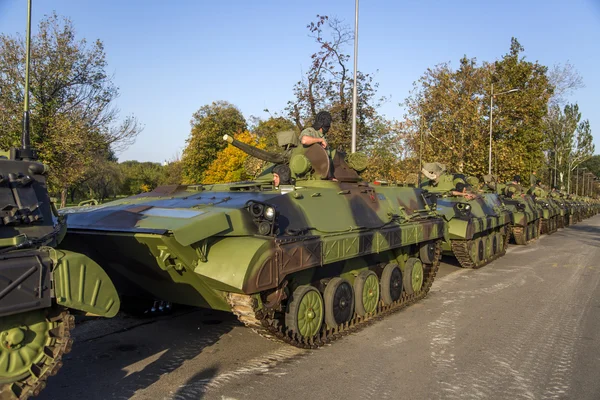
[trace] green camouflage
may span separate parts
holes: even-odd
[[[423,183],[421,187],[428,192],[430,197],[436,204],[437,211],[443,215],[448,227],[448,235],[443,244],[443,249],[446,254],[453,254],[463,267],[479,268],[496,258],[504,254],[509,233],[509,228],[513,214],[501,201],[498,195],[492,191],[484,193],[478,193],[479,180],[474,177],[466,177],[461,174],[452,174],[445,172],[446,168],[443,164],[435,163],[428,163],[424,165],[423,172],[429,179]],[[455,190],[458,184],[464,184],[473,198],[469,198]]]
[[[435,273],[428,275],[439,258],[435,248],[445,235],[445,223],[425,200],[419,188],[374,185],[361,182],[357,172],[347,164],[345,154],[339,151],[330,159],[324,149],[317,145],[303,147],[287,141],[281,154],[267,153],[225,137],[228,142],[262,159],[287,162],[297,157],[304,157],[311,163],[308,171],[291,171],[296,184],[274,187],[270,173],[276,162],[268,166],[256,181],[225,184],[160,187],[151,192],[98,206],[71,208],[63,211],[69,216],[69,227],[63,248],[86,254],[104,268],[123,297],[139,296],[195,306],[232,311],[246,324],[254,327],[239,310],[251,308],[255,319],[266,315],[305,340],[312,340],[314,332],[301,330],[289,315],[296,311],[293,293],[319,298],[322,292],[326,311],[329,303],[325,290],[331,280],[338,286],[342,278],[345,291],[352,285],[360,288],[368,271],[376,273],[366,283],[378,279],[391,279],[385,274],[395,268],[411,276],[419,283],[422,264],[428,287]],[[341,322],[353,320],[351,313]],[[390,304],[403,301],[397,297]],[[373,309],[366,314],[376,313],[378,309]],[[358,299],[356,312],[360,314]]]

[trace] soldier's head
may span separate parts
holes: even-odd
[[[537,181],[536,179],[536,184],[537,186],[541,186],[542,182],[539,178]]]
[[[466,184],[462,182],[458,182],[456,185],[456,191],[460,193],[466,193]]]
[[[331,115],[329,112],[325,111],[321,111],[316,115],[315,120],[313,124],[313,129],[317,130],[321,129],[323,134],[326,134],[329,130],[331,125],[332,119]]]
[[[289,185],[291,182],[291,173],[290,169],[287,165],[281,164],[274,167],[272,171],[273,177],[274,186],[279,187],[277,186],[284,185]]]
[[[513,183],[519,184],[521,183],[521,179],[520,175],[515,175],[513,179]]]

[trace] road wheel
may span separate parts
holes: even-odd
[[[308,339],[313,337],[318,334],[322,325],[324,312],[323,299],[319,291],[312,286],[308,285],[298,286],[293,293],[287,308],[285,319],[286,326],[292,331],[303,337]]]
[[[333,328],[338,326],[346,322],[350,321],[354,312],[354,295],[352,286],[346,279],[335,277],[328,282],[323,295],[325,311],[325,321],[328,327]]]
[[[364,316],[375,312],[379,301],[380,291],[379,282],[376,274],[372,271],[368,270],[364,270],[359,273],[354,282],[355,304],[356,313],[360,316]]]
[[[31,396],[36,396],[45,386],[47,377],[55,375],[62,365],[62,356],[70,351],[72,342],[70,338],[70,331],[74,326],[74,318],[67,311],[55,308],[37,310],[0,317],[0,399],[25,399]]]
[[[502,232],[499,232],[495,234],[495,235],[497,242],[497,252],[496,254],[500,253],[504,250],[504,246],[505,242]]]
[[[487,260],[491,259],[494,253],[492,252],[493,238],[494,240],[493,233],[488,235],[482,239],[484,243],[485,253],[485,259]]]
[[[384,269],[381,278],[381,297],[385,305],[389,305],[400,299],[403,286],[403,280],[402,273],[397,263],[388,263]]]
[[[415,258],[409,258],[405,264],[403,282],[404,289],[407,294],[411,295],[411,294],[419,292],[422,288],[424,275],[423,266],[420,260]]]
[[[479,256],[478,249],[479,239],[473,239],[470,244],[469,254],[470,254],[471,261],[476,265],[478,264]]]
[[[425,264],[433,264],[435,259],[436,251],[436,247],[435,242],[428,242],[421,245],[420,250],[420,257],[421,261]]]

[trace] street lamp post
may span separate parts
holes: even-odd
[[[493,106],[493,102],[494,96],[497,96],[510,93],[516,92],[521,90],[517,88],[513,89],[503,92],[494,95],[494,87],[493,82],[491,86],[490,109],[490,122],[489,145],[489,159],[488,174],[492,174],[492,138]]]
[[[355,20],[354,43],[354,66],[353,89],[353,97],[352,120],[352,129],[351,148],[351,152],[354,153],[356,152],[357,131],[356,123],[357,113],[357,82],[358,48],[358,34],[359,12],[359,0],[355,0]]]

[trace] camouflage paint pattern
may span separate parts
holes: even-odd
[[[252,294],[276,288],[287,278],[313,275],[328,268],[352,269],[367,257],[396,257],[401,249],[408,249],[419,243],[444,237],[444,222],[430,208],[418,189],[403,187],[381,187],[358,182],[351,183],[326,180],[306,180],[291,186],[276,188],[269,182],[163,187],[152,192],[98,206],[68,209],[69,231],[64,243],[67,249],[86,253],[105,269],[123,294],[133,294],[145,290],[157,298],[178,303],[229,310],[226,293]],[[276,234],[259,234],[256,222],[249,209],[248,202],[259,202],[276,210]]]

